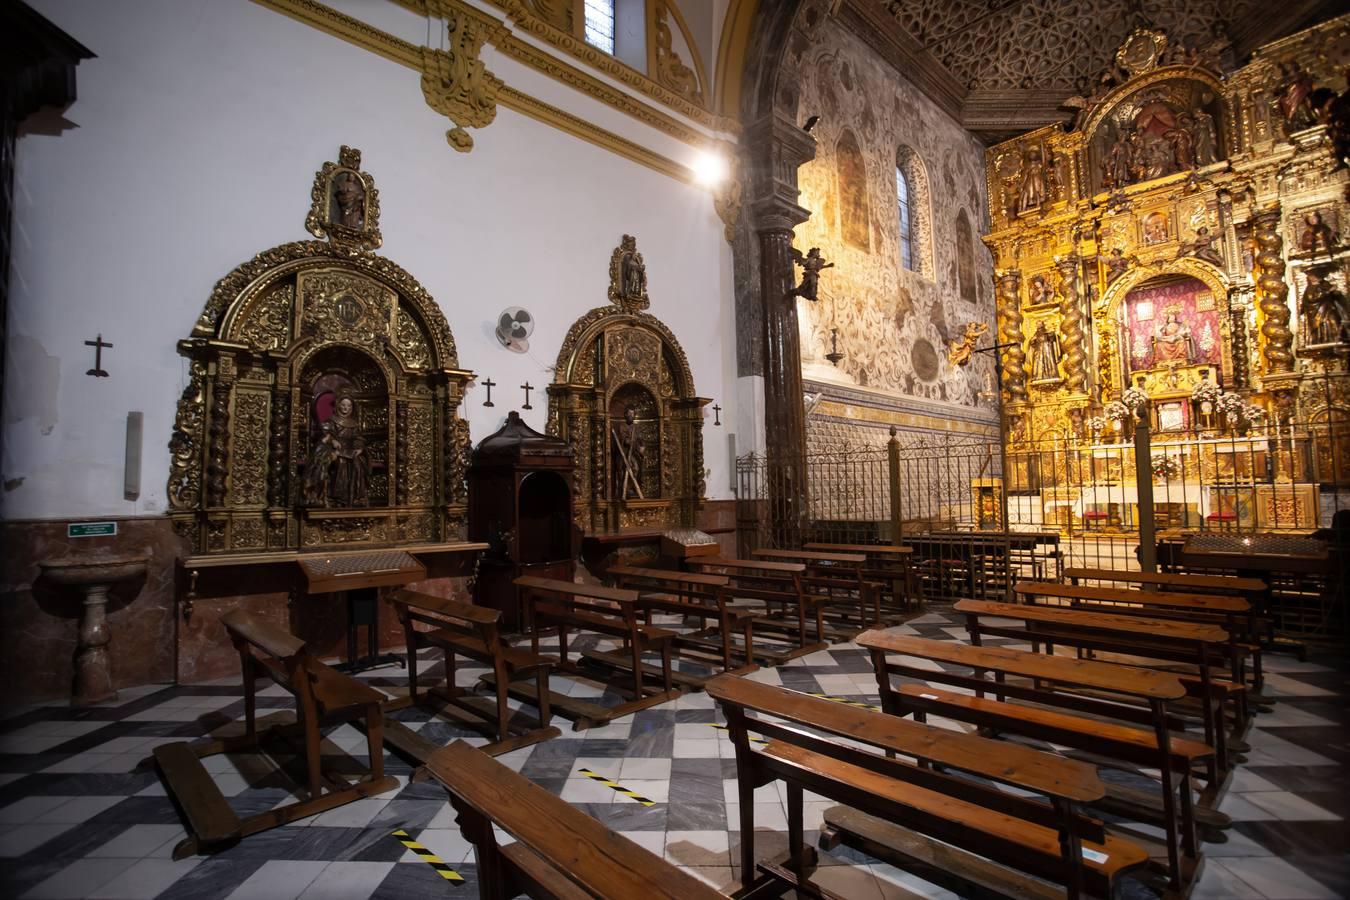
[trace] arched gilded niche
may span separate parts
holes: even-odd
[[[709,401],[696,395],[687,357],[672,333],[659,319],[645,311],[648,301],[645,267],[633,237],[625,235],[611,257],[610,305],[591,310],[570,326],[557,359],[554,382],[549,387],[548,432],[570,443],[576,458],[575,512],[578,525],[591,534],[629,527],[692,526],[705,491],[702,432],[703,408]]]
[[[464,386],[473,374],[460,369],[453,337],[439,308],[418,281],[393,262],[372,252],[380,244],[378,195],[371,177],[360,170],[360,152],[343,146],[338,163],[327,163],[316,176],[307,228],[325,241],[294,242],[265,250],[218,281],[190,337],[179,342],[179,352],[190,360],[188,384],[179,402],[173,438],[168,492],[171,517],[197,553],[258,552],[436,542],[461,538],[466,504],[465,467],[470,446],[467,425],[457,414]]]

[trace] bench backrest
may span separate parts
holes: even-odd
[[[712,900],[725,896],[695,877],[608,828],[580,810],[463,741],[457,741],[433,754],[426,764],[427,771],[447,790],[452,804],[461,815],[466,838],[477,845],[479,881],[500,877],[501,859],[490,823],[505,831],[554,869],[560,882],[569,881],[592,896],[609,900],[662,900]],[[489,890],[484,896],[509,896]]]
[[[406,629],[410,629],[413,622],[429,625],[436,629],[444,629],[479,638],[483,640],[488,649],[500,646],[499,631],[500,611],[406,589],[393,592],[388,598]]]
[[[1247,613],[1251,608],[1249,602],[1239,597],[1211,594],[1175,593],[1038,582],[1019,582],[1014,587],[1015,593],[1029,597],[1041,597],[1104,603],[1131,604],[1188,610],[1207,613]]]
[[[1069,567],[1064,570],[1063,576],[1068,579],[1082,579],[1186,588],[1196,592],[1230,592],[1257,595],[1263,594],[1267,587],[1260,579],[1233,576],[1131,572],[1094,568]]]
[[[957,612],[976,617],[1007,618],[1046,625],[1117,633],[1139,639],[1151,639],[1170,642],[1195,642],[1211,644],[1225,643],[1229,638],[1228,632],[1221,627],[1180,621],[1092,612],[1061,608],[1031,606],[961,599],[954,607]]]

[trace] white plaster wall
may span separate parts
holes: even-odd
[[[475,130],[472,154],[455,153],[443,140],[448,123],[424,105],[416,73],[244,0],[145,0],[116,4],[91,0],[34,0],[33,6],[100,56],[78,68],[79,100],[63,113],[72,126],[55,135],[28,130],[18,140],[14,245],[5,390],[4,518],[67,518],[161,512],[176,401],[186,379],[174,342],[188,334],[216,280],[263,248],[308,237],[303,226],[314,171],[345,143],[359,148],[381,194],[383,253],[419,278],[444,309],[465,366],[496,382],[494,409],[482,408],[483,388],[472,388],[465,407],[475,442],[488,435],[521,400],[520,384],[545,385],[565,331],[585,310],[605,304],[609,255],[623,233],[636,234],[647,264],[653,311],[673,329],[690,359],[698,392],[721,404],[723,422],[736,421],[730,252],[706,191],[690,187],[503,108],[490,128]],[[123,434],[129,409],[145,412],[143,482],[139,502],[122,500]],[[501,349],[491,334],[497,312],[509,305],[527,306],[538,317],[528,356]],[[709,498],[729,498],[725,428],[714,428],[710,411],[705,443]],[[99,333],[116,346],[105,354],[106,379],[87,377],[93,352],[82,343]],[[542,430],[547,406],[540,392],[525,420]]]

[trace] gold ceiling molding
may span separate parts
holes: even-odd
[[[426,102],[434,110],[448,117],[456,126],[446,132],[447,141],[456,151],[467,152],[473,148],[473,140],[464,127],[482,128],[492,123],[496,115],[497,96],[504,85],[503,81],[488,71],[479,57],[484,43],[504,27],[488,17],[468,14],[446,3],[439,13],[444,20],[451,51],[447,52],[423,47],[421,84]]]
[[[981,435],[997,434],[997,425],[987,425],[914,413],[856,405],[844,401],[825,399],[820,402],[815,409],[816,416],[883,425],[894,425],[909,428],[925,429]]]
[[[654,40],[649,36],[648,44],[649,56],[648,71],[655,71],[660,83],[701,108],[707,108],[707,77],[698,52],[698,47],[678,7],[664,0],[657,0],[651,8],[655,11],[655,31]],[[668,18],[673,20],[693,58],[694,70],[686,66],[673,46],[673,32]]]
[[[420,73],[428,105],[452,119],[457,127],[446,133],[449,144],[464,151],[473,145],[470,137],[466,148],[455,144],[468,136],[463,127],[481,127],[494,119],[493,92],[496,103],[685,183],[697,183],[691,168],[504,84],[485,70],[473,80],[476,86],[471,91],[468,67],[479,60],[468,60],[463,72],[440,64],[450,54],[414,45],[314,0],[252,0],[254,2]],[[408,0],[404,5],[433,15],[451,9],[465,13],[461,30],[482,31],[487,41],[499,40],[509,46],[514,40],[496,19],[450,0]],[[696,146],[705,146],[709,139],[689,128],[689,133],[697,136]],[[434,81],[428,91],[428,78]]]

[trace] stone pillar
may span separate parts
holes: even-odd
[[[798,205],[797,168],[815,156],[815,141],[793,121],[777,113],[747,127],[744,138],[753,156],[751,209],[758,250],[760,302],[763,320],[765,433],[769,470],[768,484],[771,533],[780,546],[797,546],[806,523],[805,422],[796,300],[791,294],[797,280],[792,256],[793,228],[808,219],[811,213]]]

